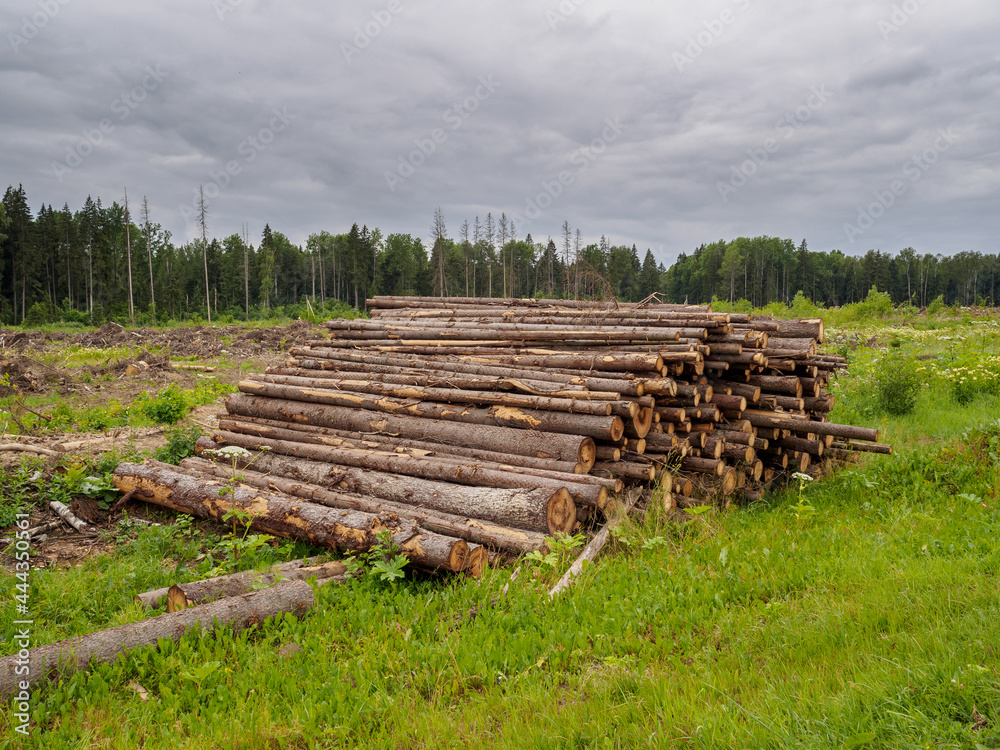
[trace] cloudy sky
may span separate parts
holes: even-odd
[[[588,0],[280,2],[273,0],[177,0],[164,4],[71,0],[7,0],[0,9],[0,188],[23,182],[34,211],[42,203],[79,208],[88,194],[105,200],[148,197],[153,217],[181,241],[195,236],[191,207],[199,184],[209,200],[210,232],[219,237],[240,231],[244,221],[256,239],[266,222],[299,244],[315,231],[345,232],[353,222],[428,238],[434,208],[443,208],[450,236],[457,237],[462,221],[491,213],[514,216],[518,236],[558,237],[564,220],[591,242],[601,237],[650,249],[665,264],[703,242],[762,234],[808,240],[811,250],[840,249],[849,254],[914,247],[921,253],[1000,252],[1000,4],[993,0],[846,0],[824,4],[802,0],[713,0],[696,3]]]

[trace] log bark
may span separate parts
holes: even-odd
[[[537,382],[550,382],[565,387],[579,387],[592,391],[617,392],[623,395],[643,395],[636,391],[636,381],[604,377],[595,377],[540,368],[514,367],[438,358],[430,359],[423,357],[393,356],[386,354],[332,349],[300,347],[291,349],[292,355],[304,358],[292,360],[297,366],[312,370],[337,371],[341,370],[391,374],[400,373],[440,373],[442,377],[447,373],[485,378],[490,377]]]
[[[406,519],[415,519],[420,526],[436,533],[465,540],[471,547],[473,543],[486,546],[491,549],[523,554],[535,550],[543,551],[547,549],[546,533],[551,535],[558,531],[569,533],[575,525],[566,524],[543,533],[514,528],[467,515],[444,512],[423,505],[334,491],[318,485],[289,478],[243,469],[240,473],[243,483],[263,489],[272,489],[329,507],[362,511],[375,514],[386,513]],[[189,458],[182,461],[182,468],[195,474],[222,477],[228,476],[226,469],[203,459]]]
[[[611,416],[613,409],[612,404],[606,399],[588,401],[582,399],[487,391],[475,391],[453,388],[393,384],[369,379],[341,379],[317,378],[275,374],[255,375],[249,382],[295,386],[304,389],[330,390],[334,393],[352,393],[391,397],[397,399],[414,399],[423,401],[470,405],[504,406],[602,416]]]
[[[329,562],[316,565],[290,567],[263,572],[253,570],[181,584],[174,584],[166,590],[167,612],[177,612],[187,608],[220,599],[238,596],[288,580],[304,581],[309,579],[344,578],[347,571],[346,566],[340,562]]]
[[[348,408],[305,404],[301,402],[234,395],[226,400],[227,411],[232,415],[260,417],[281,421],[348,430],[364,434],[386,434],[412,439],[448,442],[503,453],[511,453],[581,463],[593,463],[595,447],[592,438],[484,425],[476,425],[404,416],[386,415]]]
[[[237,631],[259,624],[280,613],[291,613],[301,617],[314,605],[315,598],[312,588],[304,581],[290,581],[237,597],[220,600],[175,613],[171,613],[31,649],[27,660],[30,666],[28,675],[17,675],[19,655],[15,653],[0,660],[0,696],[6,699],[17,694],[23,681],[30,687],[44,680],[68,675],[89,668],[91,664],[112,663],[120,656],[142,646],[155,646],[160,639],[178,640],[187,632],[221,626]]]
[[[878,430],[868,428],[802,419],[777,414],[771,415],[760,413],[747,413],[743,416],[752,424],[757,427],[776,428],[798,433],[813,433],[873,442],[878,442]]]
[[[113,472],[114,482],[121,492],[135,490],[140,499],[200,518],[209,518],[224,524],[223,516],[234,510],[249,514],[251,528],[256,531],[286,538],[305,541],[315,545],[346,551],[363,552],[378,542],[376,534],[386,529],[396,534],[400,529],[379,516],[355,511],[337,511],[277,493],[257,491],[246,486],[204,482],[182,473],[154,466],[122,463]]]
[[[495,406],[487,408],[452,406],[431,402],[372,395],[244,380],[237,385],[241,392],[273,399],[289,400],[396,415],[491,426],[497,426],[583,436],[605,440],[617,441],[622,436],[624,424],[620,417],[555,412],[506,406]]]
[[[216,442],[242,447],[248,450],[270,450],[282,455],[323,461],[343,467],[353,467],[473,486],[515,489],[547,488],[553,490],[568,488],[574,497],[589,505],[598,505],[607,490],[597,478],[586,475],[566,474],[466,460],[452,461],[445,458],[434,458],[384,452],[349,450],[221,432],[215,432],[212,437]],[[205,439],[201,439],[198,446],[205,450]]]
[[[378,449],[423,456],[462,457],[502,463],[522,467],[570,473],[587,474],[592,464],[574,463],[507,453],[503,454],[459,446],[398,438],[382,434],[361,436],[355,432],[287,423],[251,417],[228,418],[223,417],[218,420],[219,429],[231,432],[275,439],[363,450]]]
[[[564,399],[578,399],[586,401],[619,401],[622,395],[616,391],[589,390],[580,386],[531,378],[520,378],[493,376],[473,376],[450,372],[441,372],[426,366],[420,370],[344,362],[349,368],[336,370],[302,367],[270,367],[261,378],[268,379],[275,376],[307,378],[324,385],[320,387],[333,387],[343,390],[358,390],[345,383],[360,381],[390,385],[429,388],[443,388],[470,391],[487,391],[501,393],[515,393]]]
[[[550,534],[572,531],[576,516],[576,507],[571,493],[575,488],[560,486],[507,488],[457,485],[446,480],[434,481],[383,471],[374,471],[356,467],[337,466],[321,461],[262,453],[254,459],[237,459],[237,466],[242,470],[248,468],[277,477],[286,477],[334,490],[340,490],[371,498],[377,498],[458,515],[469,516],[496,524]],[[592,493],[594,506],[598,503],[601,487],[597,487]]]
[[[253,570],[246,571],[204,580],[209,581],[233,578],[245,578],[265,576],[269,575],[282,577],[292,580],[302,580],[309,576],[298,576],[288,575],[304,567],[311,567],[320,563],[320,556],[287,562],[275,565],[262,572]],[[148,609],[155,609],[164,604],[170,587],[164,587],[137,594],[134,598],[135,604]],[[234,594],[246,593],[250,588]]]

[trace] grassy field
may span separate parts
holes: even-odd
[[[317,591],[317,606],[303,619],[285,618],[250,633],[194,635],[35,691],[29,737],[13,732],[13,712],[0,713],[1,747],[90,747],[661,748],[1000,748],[1000,328],[994,315],[915,316],[903,311],[887,321],[831,314],[833,348],[849,354],[853,373],[838,383],[835,420],[877,426],[897,450],[892,457],[870,457],[819,482],[796,484],[748,508],[704,512],[681,526],[656,517],[623,528],[605,553],[572,589],[550,602],[545,592],[575,554],[567,549],[556,564],[524,560],[514,581],[511,568],[491,569],[482,580],[410,578],[392,585],[371,575]],[[305,546],[235,542],[193,522],[142,528],[123,521],[113,531],[116,552],[89,558],[80,568],[32,571],[29,596],[36,644],[143,618],[131,602],[136,592],[224,569],[242,568],[306,554]],[[5,505],[35,501],[54,485],[39,486],[29,461],[2,479]],[[14,577],[6,573],[0,634],[12,633]],[[0,653],[17,650],[9,638]]]

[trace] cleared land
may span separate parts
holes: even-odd
[[[897,455],[867,458],[821,482],[806,483],[743,509],[701,511],[681,525],[655,515],[625,527],[574,589],[550,601],[546,592],[575,554],[571,542],[520,567],[489,570],[479,581],[413,577],[393,585],[370,575],[316,591],[317,605],[304,619],[288,618],[239,635],[192,636],[35,692],[30,737],[13,735],[13,711],[1,715],[7,745],[31,747],[657,747],[1000,747],[1000,544],[1000,329],[995,312],[953,311],[949,316],[842,323],[832,347],[851,359],[852,376],[840,380],[835,420],[878,427]],[[153,514],[157,527],[108,516],[93,552],[32,569],[28,594],[36,644],[145,618],[131,598],[140,591],[309,553],[254,536],[222,535],[218,527]],[[67,488],[67,462],[7,456],[3,508],[61,493],[80,502]],[[174,381],[191,394],[207,382],[236,382],[241,364],[220,355],[185,363],[223,367],[214,373],[174,372],[153,375],[131,395],[111,396],[127,377],[91,372],[110,402],[132,405]],[[7,396],[52,419],[60,401],[43,391]],[[70,370],[75,360],[28,348],[19,354]],[[93,403],[69,393],[61,398],[77,420]],[[14,605],[0,610],[0,634],[13,633]],[[11,602],[17,581],[9,572],[0,581]],[[909,395],[913,411],[888,415]],[[282,354],[262,352],[260,366],[281,360]],[[9,637],[1,653],[17,651]]]

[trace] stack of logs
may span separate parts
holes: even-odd
[[[292,349],[288,364],[241,382],[213,436],[198,443],[202,458],[184,461],[180,473],[159,466],[129,467],[132,478],[119,484],[180,510],[220,518],[234,507],[252,511],[259,529],[344,549],[365,550],[386,530],[417,566],[477,572],[490,553],[544,549],[546,536],[571,532],[590,517],[600,518],[626,484],[659,482],[665,506],[758,499],[768,486],[797,472],[819,473],[859,451],[889,452],[874,430],[828,422],[834,399],[824,388],[845,359],[816,351],[824,336],[822,320],[785,321],[714,312],[709,307],[652,303],[616,304],[568,300],[377,297],[367,303],[373,319],[329,321],[330,338]]]

